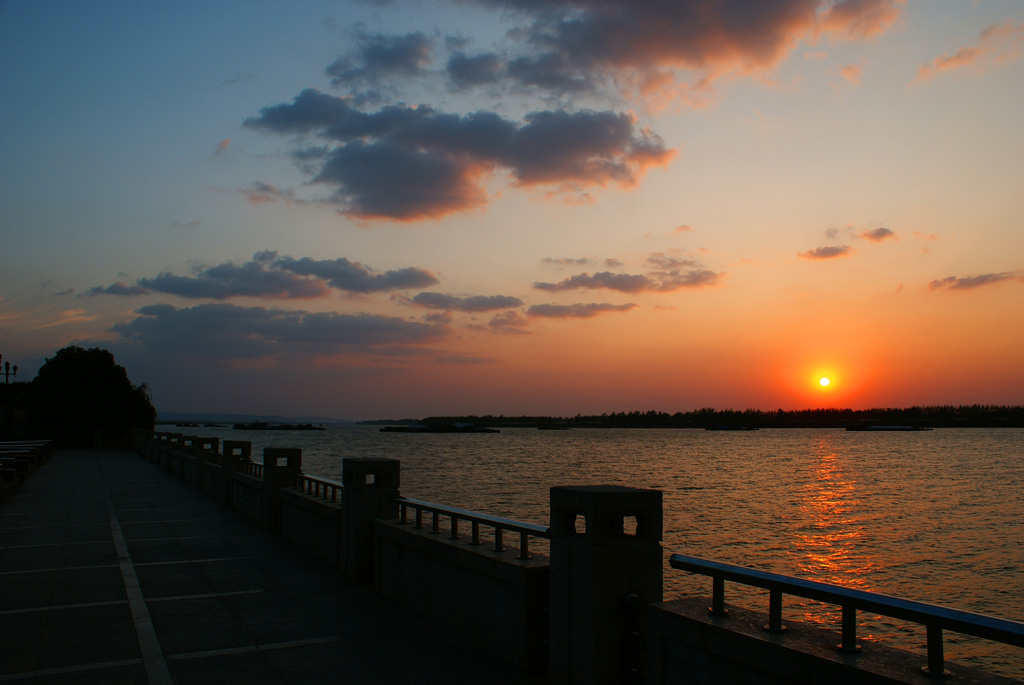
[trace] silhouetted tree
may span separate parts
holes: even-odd
[[[132,428],[154,428],[156,413],[147,386],[143,384],[136,386],[131,383],[124,368],[116,363],[111,352],[99,348],[85,349],[74,345],[60,350],[45,362],[32,382],[29,399],[29,409],[38,434],[51,439],[61,446],[94,446],[98,436],[103,444],[123,443]]]

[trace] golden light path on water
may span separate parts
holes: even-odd
[[[666,557],[675,552],[1017,620],[1024,617],[1024,429],[945,429],[916,433],[878,433],[793,429],[745,432],[689,430],[589,429],[562,431],[507,429],[491,435],[418,435],[380,432],[373,426],[351,426],[310,433],[268,433],[199,428],[201,434],[253,441],[256,456],[263,446],[303,447],[304,472],[340,480],[343,457],[385,456],[402,461],[402,493],[408,496],[536,523],[547,523],[549,488],[554,485],[612,484],[663,490],[665,512],[663,541]],[[961,660],[1024,680],[1024,650],[945,632],[946,659]],[[883,641],[924,655],[924,627],[860,613],[858,638]],[[786,595],[783,619],[810,621],[838,630],[840,609]],[[711,595],[709,578],[668,570],[665,575],[665,596]],[[725,600],[767,612],[767,592],[728,583]]]

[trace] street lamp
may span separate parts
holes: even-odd
[[[8,420],[7,416],[8,410],[7,404],[8,398],[7,399],[8,392],[4,391],[2,401],[0,404],[0,438],[7,439],[7,428]],[[9,361],[4,363],[2,372],[5,380],[5,385],[9,385],[11,375],[16,376],[17,370],[17,366],[12,367]],[[0,355],[0,360],[2,360],[2,355]]]
[[[5,380],[5,384],[9,384],[11,376],[16,376],[18,367],[16,365],[12,367],[9,361],[3,364],[3,370],[1,373],[3,373]],[[2,360],[2,355],[0,355],[0,360]]]

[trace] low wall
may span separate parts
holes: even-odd
[[[182,461],[180,477],[188,483],[194,486],[198,487],[200,482],[200,472],[198,459],[194,456],[189,455],[185,455]]]
[[[254,521],[262,523],[263,519],[263,485],[260,479],[243,472],[236,472],[231,474],[231,488],[230,503],[232,508]]]
[[[218,499],[222,499],[224,492],[224,486],[223,482],[224,474],[224,468],[219,464],[209,461],[205,461],[203,470],[201,491]]]
[[[508,661],[529,672],[540,673],[546,671],[550,566],[547,557],[535,556],[530,559],[517,559],[515,551],[492,552],[487,544],[472,546],[466,538],[452,540],[446,530],[437,534],[395,521],[377,520],[376,525],[376,588],[381,595],[429,620],[488,654]]]
[[[292,490],[285,490],[280,493],[279,505],[280,535],[290,543],[337,569],[341,568],[341,553],[340,549],[342,518],[342,504],[333,503]]]

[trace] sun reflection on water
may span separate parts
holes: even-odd
[[[817,442],[816,449],[809,462],[810,472],[804,482],[803,496],[798,505],[798,520],[805,522],[795,530],[797,575],[819,581],[864,590],[871,589],[869,579],[874,565],[865,552],[865,533],[861,491],[855,473],[833,436],[824,435]],[[840,614],[840,608],[804,600],[795,604],[800,608],[799,618],[818,623],[834,622]]]

